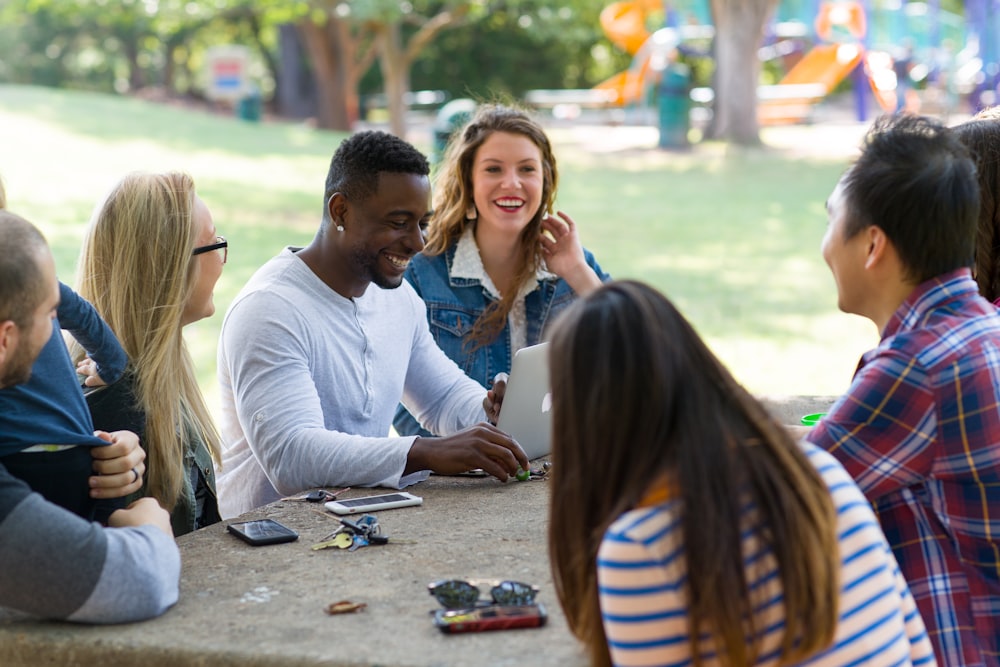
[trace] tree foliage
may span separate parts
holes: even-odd
[[[573,0],[556,7],[541,0],[408,0],[8,0],[0,6],[0,80],[128,93],[152,85],[173,93],[201,95],[206,51],[213,45],[240,43],[253,47],[256,84],[268,95],[288,72],[279,61],[279,25],[292,26],[307,55],[306,63],[319,108],[315,111],[321,126],[348,130],[357,119],[359,91],[386,93],[394,131],[403,133],[404,99],[415,79],[417,89],[443,89],[453,96],[472,94],[478,98],[516,97],[531,87],[587,87],[628,62],[626,57],[607,48],[596,17],[607,0]]]
[[[601,31],[598,15],[612,0],[395,0],[3,0],[0,4],[0,80],[128,93],[147,86],[161,86],[170,93],[201,94],[206,51],[213,45],[241,43],[253,49],[252,71],[256,84],[268,97],[286,76],[310,76],[319,126],[348,130],[358,118],[360,94],[385,93],[393,131],[403,134],[406,93],[412,89],[443,89],[452,97],[466,96],[481,99],[516,99],[532,88],[586,88],[627,67],[631,57],[611,45]],[[717,32],[713,86],[716,90],[715,136],[741,143],[759,142],[755,108],[760,66],[756,53],[766,24],[779,0],[708,0]],[[291,31],[307,55],[299,69],[289,69],[279,56],[281,41]],[[960,11],[961,0],[941,0],[941,7]]]
[[[520,98],[526,90],[541,88],[587,88],[628,66],[631,56],[610,46],[600,29],[598,15],[605,2],[591,0],[586,2],[566,3],[557,8],[543,2],[510,4],[492,8],[488,16],[479,21],[441,35],[414,65],[411,76],[414,89],[442,89],[454,97],[472,97],[476,99]],[[363,82],[363,87],[378,89],[382,82],[375,76],[371,76]]]
[[[0,8],[0,80],[109,91],[126,92],[149,86],[164,86],[171,90],[199,91],[199,77],[205,51],[211,45],[238,41],[256,45],[266,68],[271,66],[255,6],[262,3],[245,0],[210,1],[204,0],[7,0]]]

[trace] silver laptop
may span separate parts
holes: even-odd
[[[515,355],[497,423],[498,428],[512,436],[523,449],[529,460],[548,455],[551,451],[551,398],[548,369],[548,342],[520,349]]]

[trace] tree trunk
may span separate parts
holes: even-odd
[[[359,71],[358,57],[359,41],[352,33],[350,23],[338,19],[330,28],[337,31],[337,40],[340,47],[342,70],[342,88],[340,92],[349,126],[352,128],[359,119],[360,109],[360,102],[358,86],[361,77],[371,63],[371,58],[364,58],[369,64]]]
[[[124,41],[124,46],[130,70],[129,75],[129,90],[136,91],[144,87],[144,77],[142,69],[139,63],[139,35],[129,35]]]
[[[349,63],[345,62],[341,44],[339,27],[334,25],[340,21],[330,18],[325,25],[318,25],[309,19],[301,21],[297,25],[313,66],[317,103],[317,124],[320,128],[351,132],[352,123],[347,104],[349,96],[346,92],[346,73]]]
[[[376,34],[376,43],[389,111],[391,132],[398,136],[405,137],[407,126],[406,116],[408,108],[406,97],[410,90],[410,67],[426,46],[432,42],[441,31],[460,23],[468,13],[470,8],[467,2],[451,10],[442,11],[424,22],[410,38],[409,43],[404,45],[401,34],[401,27],[399,23],[382,23],[373,25],[373,29]]]
[[[275,90],[281,85],[281,79],[282,73],[280,70],[279,64],[271,51],[264,42],[261,36],[262,28],[260,18],[256,12],[249,10],[245,16],[251,30],[255,44],[261,57],[264,61],[275,83]]]
[[[716,61],[713,137],[742,145],[760,145],[757,109],[757,89],[761,66],[757,53],[764,34],[764,28],[776,5],[778,0],[710,0],[716,32],[714,41]]]
[[[377,35],[377,48],[386,96],[390,121],[390,131],[397,136],[405,138],[407,130],[406,116],[407,112],[406,95],[409,91],[409,64],[407,56],[403,48],[399,24],[382,24]]]
[[[299,32],[293,23],[283,23],[278,26],[279,40],[279,62],[282,73],[276,82],[276,106],[278,113],[286,117],[300,119],[315,116],[317,107],[314,80],[311,70],[307,65],[307,59]]]
[[[176,79],[175,72],[176,65],[175,61],[176,57],[176,51],[179,45],[171,38],[164,39],[164,65],[161,78],[161,84],[168,96],[176,93]]]

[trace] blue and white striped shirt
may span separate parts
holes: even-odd
[[[628,511],[612,524],[606,533],[598,555],[598,578],[601,609],[612,661],[616,665],[691,665],[686,583],[687,574],[681,526],[682,505],[680,499],[670,499],[659,505]],[[832,456],[808,443],[801,444],[830,489],[837,512],[837,530],[841,553],[840,618],[833,645],[799,664],[831,666],[852,665],[881,666],[936,665],[932,648],[915,603],[869,504],[842,466]],[[748,504],[743,515],[743,557],[756,615],[755,624],[764,637],[759,665],[777,665],[784,628],[783,598],[774,557],[760,539],[761,528],[756,510]],[[715,648],[707,637],[701,641],[701,655],[706,665],[717,664],[713,658]]]

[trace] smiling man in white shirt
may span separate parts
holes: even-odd
[[[421,250],[430,209],[429,166],[424,156],[407,142],[384,132],[361,132],[344,141],[334,154],[326,182],[323,218],[314,240],[302,250],[287,248],[257,271],[233,302],[223,323],[219,347],[219,372],[223,409],[224,466],[218,479],[222,515],[229,518],[303,489],[326,486],[384,486],[399,488],[425,479],[429,472],[457,473],[480,467],[503,482],[529,463],[515,441],[488,422],[495,422],[503,389],[488,392],[469,378],[436,345],[429,331],[423,301],[402,278],[411,258]],[[387,437],[395,410],[402,397],[434,432],[450,434],[439,438]]]

